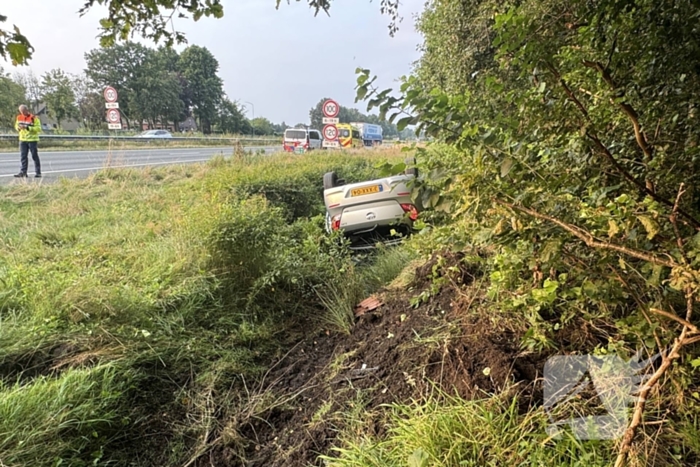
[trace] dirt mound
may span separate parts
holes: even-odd
[[[383,306],[359,317],[351,335],[335,335],[321,334],[300,343],[276,362],[265,378],[260,392],[271,396],[266,405],[259,406],[255,416],[241,422],[237,428],[239,442],[218,448],[212,455],[216,465],[276,466],[323,465],[317,459],[319,454],[330,454],[338,433],[348,423],[341,414],[354,411],[366,414],[376,413],[382,404],[411,401],[435,390],[435,384],[444,391],[468,398],[480,397],[500,390],[512,382],[532,383],[540,373],[544,361],[519,355],[520,333],[502,328],[492,319],[475,313],[484,294],[476,280],[480,275],[478,269],[465,262],[462,254],[444,254],[419,267],[408,291],[386,291],[380,296]],[[383,429],[378,416],[374,425],[377,434]]]

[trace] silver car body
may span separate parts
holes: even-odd
[[[341,230],[348,236],[355,236],[375,232],[383,228],[402,227],[406,230],[410,230],[412,223],[411,215],[417,216],[417,212],[411,197],[410,181],[414,179],[414,175],[398,175],[385,178],[338,186],[324,190],[324,201],[326,208],[326,227],[328,231]],[[399,242],[400,238],[396,238],[383,243]]]
[[[165,130],[148,130],[138,135],[138,137],[145,138],[172,138],[172,134],[169,131]]]

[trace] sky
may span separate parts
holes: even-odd
[[[366,103],[354,103],[357,67],[367,68],[379,77],[376,82],[379,88],[397,87],[396,79],[410,72],[412,64],[420,55],[416,48],[422,40],[414,27],[414,15],[422,10],[425,0],[403,0],[400,11],[403,20],[393,38],[389,36],[388,27],[391,18],[380,14],[380,0],[333,0],[329,17],[322,12],[316,17],[305,1],[281,2],[279,9],[275,10],[275,0],[224,0],[224,15],[223,19],[203,18],[196,22],[189,19],[176,20],[175,27],[186,34],[188,43],[207,47],[219,61],[221,77],[228,97],[246,107],[249,118],[263,116],[275,123],[285,122],[290,125],[308,122],[310,109],[323,97],[331,97],[344,106],[366,110]],[[2,2],[0,13],[8,17],[5,27],[16,24],[36,49],[29,67],[14,67],[0,59],[0,65],[6,72],[25,71],[30,67],[37,76],[56,67],[78,75],[84,68],[84,53],[99,46],[97,37],[99,19],[105,16],[106,8],[97,6],[82,18],[77,13],[85,0],[27,0],[16,2]]]

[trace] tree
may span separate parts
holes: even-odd
[[[262,117],[258,117],[250,121],[250,123],[253,129],[255,135],[274,135],[275,131],[274,125],[266,118]]]
[[[16,72],[13,76],[13,80],[22,86],[25,90],[27,101],[26,103],[30,108],[32,112],[38,112],[42,97],[42,88],[38,77],[34,74],[32,70],[29,70],[25,73]]]
[[[239,105],[225,97],[221,101],[218,107],[217,117],[214,123],[215,130],[222,133],[235,134],[245,134],[250,133],[251,129],[250,124],[243,114]]]
[[[284,121],[280,124],[273,124],[274,132],[277,136],[283,134],[286,129],[290,128]]]
[[[107,7],[108,16],[100,20],[101,31],[100,36],[100,44],[104,47],[112,46],[118,41],[125,41],[136,36],[140,36],[152,40],[157,43],[162,40],[166,46],[187,42],[183,33],[174,30],[173,18],[187,18],[189,14],[197,22],[202,16],[220,18],[224,15],[222,0],[154,0],[147,2],[139,0],[85,0],[84,6],[78,11],[81,16],[89,12],[96,4]],[[31,58],[34,50],[29,41],[15,25],[13,30],[0,29],[0,57],[11,60],[14,65],[25,65]],[[392,36],[397,29],[399,0],[380,0],[381,11],[391,17],[389,31]],[[331,0],[308,0],[308,4],[317,14],[321,11],[329,11]],[[0,24],[8,19],[0,13]],[[276,0],[277,8],[282,1]]]
[[[59,69],[54,69],[42,75],[42,99],[46,104],[49,115],[56,119],[59,128],[62,121],[68,118],[76,118],[80,115],[76,103],[76,97],[73,88],[73,79],[63,71]]]
[[[19,84],[14,81],[0,67],[0,128],[13,128],[19,105],[23,104],[26,98],[24,88]]]
[[[156,51],[148,49],[147,57],[138,73],[138,77],[135,82],[134,93],[136,100],[135,107],[137,114],[149,122],[149,128],[154,126],[158,122],[165,125],[171,120],[176,126],[185,116],[185,106],[181,98],[183,92],[180,78],[175,70],[178,60],[177,52],[162,48]]]
[[[143,118],[142,109],[137,105],[139,96],[144,94],[142,88],[144,84],[142,78],[145,71],[144,65],[152,56],[152,51],[141,44],[130,42],[105,48],[93,49],[85,54],[86,64],[85,74],[92,82],[99,91],[103,90],[107,85],[115,88],[119,95],[119,105],[122,116],[129,125],[131,119],[140,122]]]
[[[676,447],[677,433],[694,429],[688,419],[696,409],[668,400],[687,397],[697,384],[698,374],[689,368],[700,363],[697,320],[700,284],[700,130],[697,97],[700,93],[700,37],[697,33],[697,3],[691,2],[553,0],[549,1],[435,0],[418,23],[425,38],[424,54],[411,76],[403,77],[400,92],[375,89],[370,71],[358,69],[357,97],[404,129],[411,124],[442,143],[419,153],[424,176],[413,196],[426,207],[449,216],[456,222],[438,243],[487,246],[493,310],[527,324],[521,345],[533,352],[558,351],[555,336],[564,325],[598,329],[608,326],[598,342],[573,346],[576,352],[634,353],[638,348],[662,353],[648,381],[640,387],[631,422],[619,444],[616,466],[624,466],[646,409],[654,411],[649,418],[671,416],[650,459],[640,447],[637,464],[695,463],[696,452]],[[672,396],[646,406],[654,388],[669,379]]]
[[[211,133],[211,124],[216,114],[216,110],[224,96],[222,79],[217,75],[219,66],[218,62],[207,48],[196,46],[190,46],[181,53],[178,67],[187,84],[192,101],[191,102],[194,115],[200,121],[200,126],[205,134]]]

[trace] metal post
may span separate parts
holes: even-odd
[[[252,109],[252,114],[253,120],[255,119],[254,104],[250,102],[246,101],[243,102],[251,105]],[[253,134],[253,138],[255,135],[255,130],[254,126],[251,120],[251,126]]]

